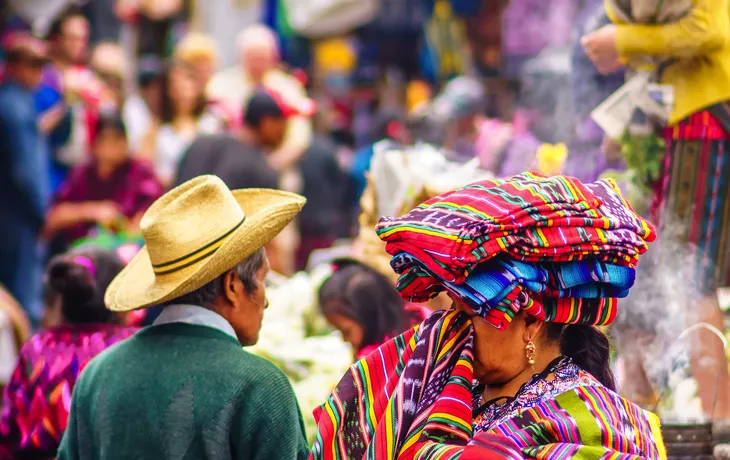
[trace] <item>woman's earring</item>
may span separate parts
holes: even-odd
[[[536,349],[535,345],[532,340],[529,340],[525,348],[526,356],[528,363],[532,366],[534,366],[535,362]]]

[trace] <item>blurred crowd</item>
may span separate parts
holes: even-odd
[[[487,117],[489,96],[481,78],[463,78],[444,86],[429,76],[426,68],[408,70],[408,63],[392,66],[380,50],[381,76],[362,78],[367,59],[357,54],[348,40],[322,39],[312,49],[309,67],[293,68],[291,46],[286,61],[280,31],[254,23],[234,36],[237,63],[221,71],[220,42],[204,33],[189,32],[192,6],[180,1],[141,2],[123,1],[111,2],[97,1],[80,5],[63,1],[53,10],[10,2],[5,9],[2,47],[4,62],[0,99],[3,175],[3,259],[0,268],[0,280],[28,312],[34,325],[40,320],[41,269],[48,259],[72,247],[93,242],[115,247],[139,244],[139,222],[146,208],[167,189],[198,174],[219,174],[231,188],[269,187],[301,192],[310,201],[301,218],[269,247],[275,270],[286,275],[305,268],[310,253],[357,233],[357,213],[375,143],[386,139],[393,147],[425,140],[446,146],[458,162],[478,156],[483,167],[506,176],[536,166],[536,153],[542,143],[533,132],[537,112],[526,103],[508,113],[509,122]],[[126,41],[124,31],[133,30],[133,47]],[[439,1],[432,13],[436,19],[442,6]]]

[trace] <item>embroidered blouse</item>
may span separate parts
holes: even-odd
[[[474,424],[474,434],[488,431],[503,422],[547,400],[553,399],[561,394],[582,386],[600,385],[594,377],[572,362],[570,358],[560,357],[549,364],[544,371],[535,375],[521,387],[515,397],[503,397],[484,402],[482,394],[484,386],[480,385],[475,388],[473,396]]]

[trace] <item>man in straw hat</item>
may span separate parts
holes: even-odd
[[[302,417],[292,389],[285,375],[271,364],[240,349],[257,342],[266,303],[264,282],[269,266],[263,247],[300,212],[305,200],[296,194],[265,189],[229,190],[217,176],[199,176],[168,192],[151,206],[140,223],[146,245],[109,286],[104,300],[112,311],[124,312],[156,305],[165,306],[153,325],[93,360],[84,371],[73,390],[68,426],[59,451],[58,459],[120,459],[125,458],[184,459],[305,459],[308,454]]]

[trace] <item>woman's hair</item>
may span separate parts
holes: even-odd
[[[209,59],[215,63],[217,62],[218,52],[217,42],[210,35],[193,32],[186,35],[176,46],[174,52],[174,57],[183,62],[190,62],[199,59]]]
[[[360,346],[364,347],[377,344],[385,338],[402,332],[407,326],[405,307],[405,302],[397,292],[389,279],[366,265],[350,259],[340,259],[334,262],[335,271],[322,285],[319,291],[319,303],[322,313],[326,315],[335,314],[344,316],[358,323],[363,329],[363,340]]]
[[[76,324],[103,323],[112,323],[116,318],[115,314],[106,308],[104,302],[104,294],[107,287],[124,266],[123,262],[119,258],[113,251],[102,249],[90,249],[82,251],[74,251],[54,257],[49,264],[46,270],[46,293],[51,297],[60,299],[60,307],[65,322]]]
[[[94,129],[94,140],[98,136],[101,131],[108,129],[116,131],[126,138],[127,136],[127,131],[125,123],[120,113],[115,111],[102,111],[100,114]]]
[[[549,341],[559,341],[561,354],[572,359],[574,363],[597,379],[604,386],[612,390],[616,390],[615,378],[610,366],[610,344],[606,335],[597,328],[593,326],[581,324],[573,324],[567,325],[550,323],[547,329],[547,337]]]
[[[187,73],[193,80],[194,72],[189,65],[178,60],[173,60],[168,63],[163,70],[161,77],[161,96],[160,117],[161,123],[169,123],[173,121],[175,117],[174,101],[170,97],[171,80],[173,73],[181,71]],[[199,93],[193,110],[193,115],[197,117],[202,116],[206,109],[207,103],[204,88],[198,88]]]

